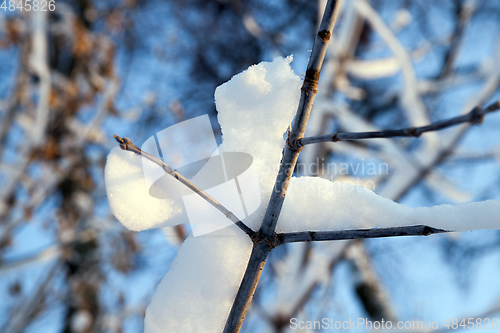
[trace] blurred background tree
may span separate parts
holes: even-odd
[[[303,74],[324,1],[294,0],[196,0],[174,1],[144,0],[59,0],[54,12],[0,10],[0,286],[0,327],[2,332],[142,332],[144,312],[156,287],[190,228],[183,226],[134,234],[124,229],[109,212],[103,181],[103,170],[107,153],[115,144],[111,134],[118,132],[139,142],[177,122],[208,113],[221,141],[213,98],[215,88],[249,66],[279,56],[294,54],[293,69]],[[499,98],[500,64],[500,2],[467,0],[417,1],[345,0],[325,64],[307,135],[412,126],[452,116]],[[428,321],[428,320],[499,315],[500,286],[496,278],[500,270],[500,232],[480,231],[457,235],[439,235],[434,237],[286,245],[272,253],[243,328],[244,332],[287,332],[292,317],[308,320],[361,318]],[[500,198],[498,164],[500,153],[499,115],[490,115],[481,127],[464,126],[421,138],[328,144],[304,148],[297,174],[315,175],[368,187],[382,195],[413,207]],[[351,166],[367,164],[389,165],[374,176]],[[351,164],[346,175],[332,165]]]

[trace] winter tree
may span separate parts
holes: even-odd
[[[135,146],[128,138],[115,137],[124,153],[117,148],[110,154],[106,168],[106,184],[112,210],[119,220],[127,227],[137,231],[189,221],[169,217],[179,214],[172,201],[152,198],[141,170],[145,163],[156,163],[159,168],[185,185],[212,205],[235,224],[205,237],[193,235],[186,239],[169,271],[160,284],[146,313],[145,332],[196,331],[210,331],[239,332],[268,256],[272,249],[287,243],[355,239],[394,236],[423,235],[445,232],[498,228],[499,201],[492,200],[455,206],[445,205],[426,208],[410,208],[377,195],[362,187],[335,182],[316,177],[292,177],[302,146],[323,142],[350,141],[375,138],[412,137],[465,123],[476,124],[481,122],[486,114],[500,109],[499,101],[485,107],[477,106],[465,115],[424,125],[427,120],[414,78],[410,73],[402,92],[401,101],[414,123],[420,125],[398,130],[340,133],[334,133],[310,137],[303,137],[316,94],[321,70],[341,1],[328,1],[318,31],[302,85],[288,66],[292,59],[276,59],[271,63],[263,63],[250,68],[216,90],[215,99],[223,135],[222,152],[247,152],[252,155],[262,187],[268,179],[275,180],[262,194],[262,199],[269,202],[261,210],[241,219],[217,201],[226,200],[223,193],[220,198],[213,198],[160,159]],[[360,15],[373,20],[373,25],[378,28],[401,61],[408,61],[406,53],[393,38],[390,31],[365,2],[360,1],[356,6]],[[282,151],[283,134],[290,123],[285,146]],[[292,112],[296,107],[297,111],[294,118]],[[440,140],[433,132],[434,140]],[[142,156],[144,163],[135,154]],[[269,177],[270,172],[277,177]]]

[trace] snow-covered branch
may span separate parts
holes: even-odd
[[[233,226],[203,237],[189,236],[182,245],[174,262],[157,289],[145,316],[145,332],[185,331],[238,332],[251,302],[270,251],[276,246],[299,241],[286,256],[286,263],[294,265],[293,272],[283,272],[284,262],[270,263],[277,273],[288,276],[278,280],[277,302],[270,306],[255,305],[254,310],[263,309],[270,326],[282,331],[290,319],[300,313],[316,286],[329,285],[333,266],[341,258],[348,259],[345,250],[349,244],[361,244],[360,238],[420,235],[457,231],[498,228],[498,201],[491,201],[455,207],[450,205],[428,208],[411,208],[394,202],[420,180],[428,180],[441,189],[451,185],[433,169],[453,152],[460,136],[450,131],[426,135],[424,144],[410,150],[393,140],[371,140],[381,150],[362,154],[382,160],[387,168],[368,173],[370,182],[387,184],[378,195],[361,187],[340,182],[314,177],[291,177],[304,141],[304,131],[315,98],[317,119],[309,136],[328,133],[332,118],[347,132],[339,135],[368,135],[360,138],[407,136],[415,136],[461,123],[479,123],[490,107],[499,109],[499,102],[485,109],[478,107],[466,115],[426,126],[429,115],[422,101],[421,81],[412,63],[412,57],[405,45],[365,0],[350,1],[352,24],[343,24],[349,41],[331,34],[339,1],[329,0],[312,52],[303,83],[290,69],[291,57],[253,66],[216,89],[215,100],[223,139],[219,152],[243,152],[252,156],[259,182],[260,198],[258,210],[252,215],[243,216],[221,197],[209,193],[244,220],[250,239]],[[124,226],[136,231],[191,222],[187,209],[182,210],[181,205],[149,193],[149,184],[141,162],[157,164],[161,176],[167,173],[179,180],[172,168],[150,155],[146,155],[126,138],[117,137],[122,149],[135,152],[131,154],[115,148],[108,157],[105,174],[107,191],[112,211]],[[331,96],[333,89],[356,89],[370,97],[375,92],[350,85],[348,61],[370,61],[369,67],[380,76],[380,64],[386,78],[401,71],[404,84],[398,86],[400,104],[407,113],[410,128],[383,132]],[[373,47],[366,39],[370,31],[379,34],[394,54],[389,62],[367,57],[353,58],[358,48]],[[330,35],[337,47],[322,68],[331,76],[317,97],[318,80]],[[380,99],[366,101],[371,113],[389,107],[393,110],[396,100],[388,93]],[[360,284],[376,291],[373,272],[363,276]],[[383,313],[389,313],[387,303],[377,301],[379,296],[371,292],[361,300],[375,299],[365,304],[386,304]],[[352,153],[351,143],[340,143],[329,147]],[[283,135],[294,115],[295,119],[283,151]],[[490,97],[463,108],[467,112],[477,105],[483,106]],[[359,239],[355,241],[308,243],[313,241]],[[358,262],[368,262],[367,256],[361,256]],[[354,269],[366,271],[367,264]],[[259,303],[263,298],[255,297],[254,302]],[[306,175],[322,173],[309,171]]]
[[[261,226],[257,235],[256,243],[253,249],[242,281],[224,328],[224,333],[239,332],[259,280],[268,255],[272,248],[275,238],[275,230],[290,180],[300,152],[287,144],[285,149],[276,181]],[[328,0],[314,43],[301,90],[301,95],[295,118],[288,140],[296,140],[303,137],[317,91],[317,86],[323,62],[340,6],[341,0]]]
[[[464,123],[477,124],[481,123],[486,114],[500,109],[500,101],[498,101],[485,108],[476,107],[468,113],[464,115],[436,122],[426,126],[418,127],[411,127],[402,129],[394,130],[377,131],[367,132],[341,133],[328,134],[304,138],[288,142],[292,148],[298,149],[306,145],[323,142],[332,142],[347,141],[378,138],[409,137],[418,137],[425,132],[438,131],[455,125]]]
[[[132,143],[130,139],[126,137],[123,138],[115,134],[114,137],[119,144],[121,149],[129,151],[139,155],[147,159],[161,167],[166,173],[173,177],[193,191],[209,203],[223,214],[228,219],[232,221],[235,225],[252,238],[255,234],[253,230],[246,225],[230,211],[216,200],[190,181],[164,162],[146,152],[143,151]]]

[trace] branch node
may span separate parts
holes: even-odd
[[[435,232],[432,228],[428,226],[424,226],[424,228],[422,230],[421,235],[426,236],[428,236],[435,233]]]
[[[260,237],[259,232],[254,232],[252,236],[250,237],[251,241],[255,244],[258,244],[259,243],[259,239]]]
[[[409,129],[408,127],[408,132],[410,136],[415,137],[420,137],[421,133],[419,133],[417,132],[417,128],[415,127],[410,127]]]
[[[331,36],[331,32],[327,30],[323,30],[318,32],[318,37],[325,43],[329,41]]]
[[[278,246],[280,245],[279,240],[277,233],[274,233],[273,239],[271,242],[267,237],[267,242],[271,249],[273,249]]]
[[[317,94],[317,88],[320,74],[319,70],[309,69],[307,69],[303,84],[301,88],[302,91],[312,91]]]
[[[406,137],[413,137],[417,138],[421,136],[421,134],[428,132],[441,130],[458,124],[465,123],[471,124],[473,125],[482,123],[483,120],[486,114],[499,110],[500,110],[500,101],[497,101],[484,108],[477,106],[466,114],[456,117],[436,122],[425,126],[417,127],[411,127],[395,130],[391,130],[364,132],[353,132],[339,133],[302,138],[300,144],[302,146],[315,143],[328,142],[336,142],[346,140],[352,141],[364,139],[383,138]]]
[[[288,138],[286,142],[289,147],[292,151],[298,152],[302,150],[303,145],[301,141],[301,139],[295,140],[291,140]]]
[[[276,243],[277,241],[277,246],[285,244],[284,234],[282,233],[278,233],[275,235]]]
[[[482,123],[484,116],[482,112],[482,108],[478,106],[477,105],[470,113],[470,122],[474,125]]]
[[[251,240],[255,245],[260,244],[265,242],[268,246],[272,249],[280,245],[284,244],[284,239],[279,234],[275,233],[272,240],[267,237],[261,238],[259,232],[254,232],[252,236],[250,238]]]

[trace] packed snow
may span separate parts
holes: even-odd
[[[182,245],[168,272],[158,287],[146,312],[145,333],[182,332],[218,332],[222,331],[244,273],[252,247],[251,240],[240,230],[232,226],[199,237],[189,236]],[[258,64],[235,76],[216,90],[215,99],[224,141],[219,148],[219,152],[243,152],[251,155],[258,175],[262,205],[244,221],[256,231],[259,227],[277,174],[284,144],[284,135],[293,118],[299,101],[301,80],[292,71],[290,65],[292,57]],[[447,205],[425,208],[410,208],[379,196],[363,187],[312,177],[292,178],[277,226],[277,232],[335,230],[424,224],[437,228],[460,231],[500,227],[497,215],[500,210],[500,200],[494,200],[455,206]],[[144,177],[141,158],[132,153],[115,148],[109,154],[105,172],[107,193],[112,212],[125,227],[134,230],[142,230],[189,222],[184,208],[176,201],[151,197]]]
[[[335,230],[361,229],[378,227],[383,228],[416,225],[425,225],[441,229],[459,231],[500,228],[500,200],[494,200],[456,205],[444,205],[429,207],[412,208],[382,197],[363,187],[345,183],[335,182],[316,177],[298,177],[291,180],[276,230],[278,232],[322,231]]]
[[[299,77],[292,72],[290,65],[292,56],[285,58],[277,58],[272,62],[265,62],[252,66],[247,70],[235,76],[228,82],[218,87],[215,93],[215,100],[218,112],[218,120],[222,127],[223,143],[219,148],[219,152],[241,152],[251,155],[258,176],[261,193],[261,203],[267,202],[276,178],[284,142],[283,136],[291,122],[299,102],[301,81]],[[141,158],[133,153],[114,148],[108,156],[105,172],[106,188],[111,208],[114,215],[125,227],[137,231],[179,224],[188,222],[186,212],[177,200],[156,199],[162,195],[151,196],[148,190],[151,180],[146,179],[140,162],[152,165],[149,169],[159,169],[149,161]],[[261,205],[259,209],[244,222],[251,227],[257,229],[265,211],[265,205]],[[197,183],[196,175],[192,181]],[[153,148],[149,153],[155,153]],[[161,190],[157,186],[154,190]],[[202,169],[199,174],[204,174]]]
[[[291,56],[286,58],[277,58],[271,63],[265,62],[252,66],[247,70],[235,76],[228,82],[218,87],[215,93],[215,99],[218,112],[218,120],[222,128],[223,142],[220,148],[223,151],[249,153],[253,158],[259,180],[262,206],[245,223],[255,230],[259,228],[276,179],[285,142],[283,136],[295,115],[300,96],[301,79],[292,72],[290,64],[293,58]]]
[[[190,236],[185,240],[169,270],[159,285],[146,312],[145,325],[145,333],[186,332],[222,332],[246,268],[252,247],[252,243],[247,235],[242,233],[237,227],[233,226],[209,234],[197,237]]]
[[[247,235],[233,226],[199,237],[189,236],[182,245],[168,272],[158,287],[146,312],[145,333],[184,332],[218,332],[222,331],[244,273],[251,252],[252,244]],[[268,201],[278,170],[284,142],[283,136],[291,122],[299,102],[301,81],[292,71],[290,65],[292,56],[258,64],[235,76],[227,83],[219,87],[215,94],[216,103],[223,134],[223,143],[219,148],[219,152],[242,152],[252,155],[259,182],[263,204]],[[184,208],[172,205],[172,201],[157,199],[150,196],[147,183],[141,168],[141,159],[133,153],[114,148],[108,157],[105,174],[108,198],[113,213],[124,226],[133,230],[141,230],[189,222]],[[256,230],[265,212],[265,205],[261,205],[245,222]]]
[[[108,155],[105,170],[105,180],[107,195],[111,210],[117,219],[127,228],[131,230],[138,231],[175,224],[169,224],[169,219],[181,213],[181,207],[173,204],[170,200],[159,199],[150,195],[146,183],[143,171],[143,159],[134,153],[122,150],[118,147],[114,147]],[[153,163],[149,161],[145,163]]]

